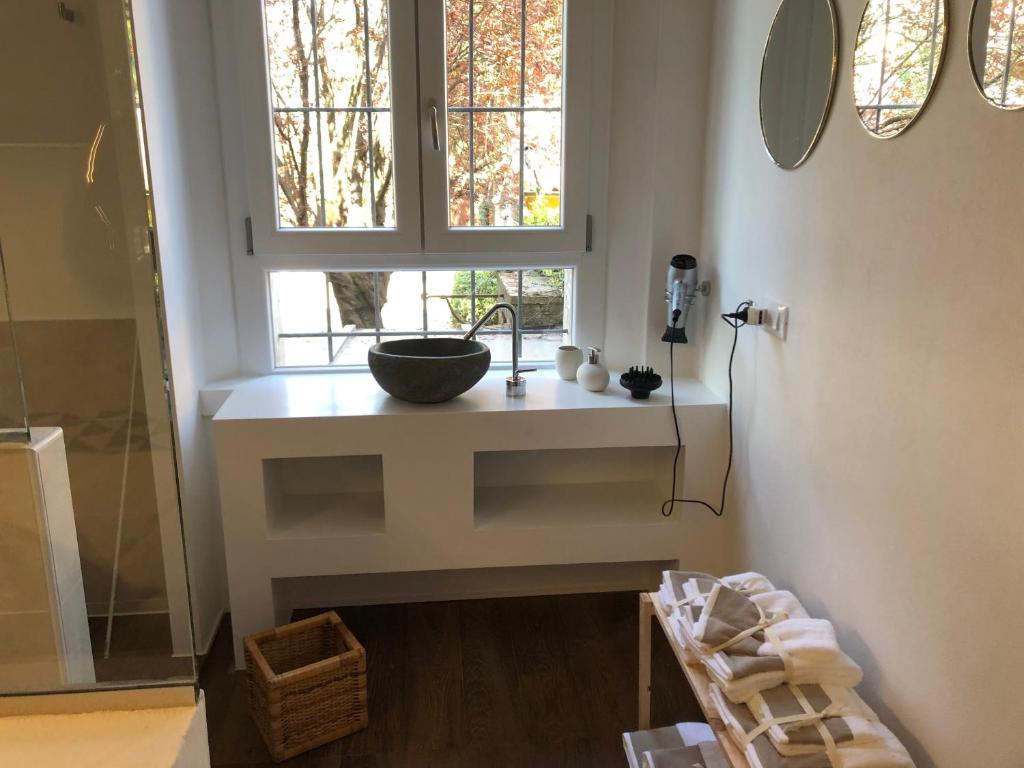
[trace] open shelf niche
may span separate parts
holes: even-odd
[[[383,486],[383,464],[381,455],[362,455],[263,459],[263,472],[266,501],[267,529],[270,537],[279,539],[383,534],[385,530],[385,510]]]
[[[657,446],[476,452],[474,456],[474,522],[477,529],[596,526],[661,525],[670,522],[659,512],[670,491],[674,447]]]

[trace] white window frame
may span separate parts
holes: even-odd
[[[604,333],[607,259],[603,221],[590,228],[590,213],[603,218],[607,189],[607,122],[610,109],[610,63],[591,58],[596,43],[610,43],[612,11],[609,0],[566,0],[565,62],[563,116],[563,210],[560,228],[448,228],[445,127],[443,102],[439,102],[441,149],[435,153],[432,146],[428,87],[444,94],[443,0],[419,0],[420,38],[415,37],[416,0],[390,0],[392,105],[394,123],[397,229],[282,229],[277,228],[276,177],[261,0],[218,0],[212,8],[229,216],[240,372],[251,376],[283,372],[341,373],[359,368],[276,369],[268,274],[275,270],[354,271],[413,269],[433,270],[560,267],[572,268],[573,344],[602,345]],[[436,55],[436,68],[421,68],[417,79],[417,41],[423,58]],[[440,187],[434,196],[427,191],[428,178]],[[423,16],[430,13],[441,23],[428,26]],[[413,193],[405,192],[411,175]]]

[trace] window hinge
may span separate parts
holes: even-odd
[[[593,217],[591,214],[587,214],[585,227],[586,231],[585,236],[585,249],[588,253],[593,251]]]
[[[248,216],[244,218],[246,250],[246,254],[251,256],[254,255],[254,247],[252,223],[252,218]]]

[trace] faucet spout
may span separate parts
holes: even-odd
[[[521,332],[518,325],[518,316],[514,306],[506,302],[501,302],[495,304],[481,316],[463,336],[465,340],[473,339],[487,320],[500,310],[505,310],[511,316],[512,338],[512,376],[507,378],[507,394],[511,397],[521,397],[525,395],[525,378],[519,374],[537,369],[532,368],[528,369],[519,369],[519,359],[521,348]]]

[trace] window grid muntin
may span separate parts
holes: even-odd
[[[446,106],[447,113],[468,114],[468,148],[469,226],[451,226],[451,180],[449,175],[448,182],[449,202],[448,213],[449,227],[459,229],[476,228],[476,183],[475,179],[476,157],[475,152],[476,114],[519,114],[519,165],[518,224],[504,227],[488,224],[484,229],[527,229],[532,230],[559,229],[564,226],[565,213],[564,196],[564,178],[559,186],[559,223],[557,227],[524,225],[525,175],[525,125],[527,113],[562,113],[562,136],[559,150],[561,171],[564,177],[565,149],[564,144],[565,65],[565,33],[566,5],[562,5],[561,68],[561,93],[562,105],[558,107],[527,107],[525,103],[526,59],[526,0],[520,0],[519,106],[477,106],[475,92],[475,0],[468,0],[468,57],[467,62],[468,106]],[[446,68],[445,77],[447,82],[448,73]],[[445,38],[449,34],[446,27]]]
[[[460,337],[465,334],[465,330],[456,329],[432,330],[428,328],[427,299],[442,297],[427,293],[427,275],[430,270],[383,270],[387,272],[407,271],[420,273],[422,290],[420,296],[423,329],[387,330],[382,328],[379,276],[382,270],[358,270],[373,274],[373,293],[375,328],[349,331],[334,331],[330,304],[334,300],[329,277],[331,270],[323,273],[327,300],[326,331],[274,332],[275,340],[327,338],[329,360],[321,365],[274,365],[277,369],[333,367],[341,368],[352,367],[356,364],[335,365],[334,360],[336,356],[334,345],[336,339],[355,338],[375,338],[377,343],[389,338],[403,338]],[[568,302],[569,291],[573,289],[569,275],[575,276],[573,267],[534,267],[527,269],[504,269],[500,267],[488,267],[476,269],[443,271],[470,271],[470,282],[471,322],[475,324],[477,317],[477,300],[481,298],[496,298],[500,295],[481,294],[477,291],[476,272],[515,272],[517,283],[516,311],[520,324],[523,317],[523,277],[525,272],[541,269],[560,269],[564,273],[562,290],[563,302]],[[563,322],[558,327],[542,328],[520,328],[520,336],[542,336],[548,334],[571,334],[571,326]],[[479,335],[509,336],[513,333],[512,329],[485,327],[479,330]],[[452,294],[447,298],[465,298],[466,294]],[[543,359],[530,362],[551,362]]]

